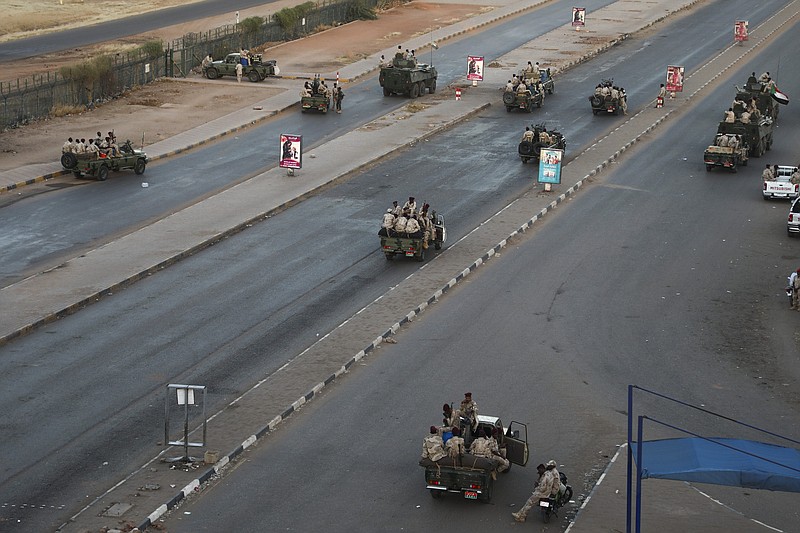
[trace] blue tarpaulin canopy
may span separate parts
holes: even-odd
[[[671,439],[644,441],[642,449],[642,478],[652,478],[676,480],[788,492],[800,492],[800,450],[755,441],[723,438],[676,438]],[[637,457],[638,443],[632,442],[633,459]]]

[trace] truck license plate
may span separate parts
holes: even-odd
[[[540,507],[547,508],[550,506],[548,501],[542,500],[541,499],[539,503]]]
[[[473,499],[477,500],[478,498],[478,493],[474,491],[465,491],[464,494],[465,499]]]

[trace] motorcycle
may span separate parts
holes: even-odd
[[[559,473],[561,485],[565,487],[564,489],[559,491],[556,495],[549,498],[541,499],[539,503],[542,519],[544,523],[549,523],[551,516],[558,516],[558,510],[562,507],[569,503],[573,495],[573,490],[571,486],[567,484],[567,476],[563,473]]]

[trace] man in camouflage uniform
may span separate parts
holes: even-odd
[[[762,173],[762,180],[765,181],[773,181],[775,177],[769,164],[767,164],[766,167]]]
[[[519,511],[511,514],[517,522],[525,522],[528,513],[533,506],[537,504],[543,498],[548,498],[557,493],[560,489],[560,477],[556,467],[555,461],[551,460],[546,465],[544,474],[541,477],[534,491]]]
[[[466,452],[464,439],[460,435],[460,427],[452,427],[452,435],[445,445],[445,450],[448,456],[454,460],[454,463],[460,461],[462,455]]]
[[[405,212],[400,215],[396,217],[394,226],[393,228],[396,233],[403,234],[406,232],[406,227],[408,220],[406,216]]]
[[[487,436],[488,447],[492,454],[492,457],[499,465],[496,471],[503,472],[509,469],[510,465],[510,461],[502,454],[496,437],[498,433],[498,429],[493,427],[492,434]]]
[[[472,392],[466,392],[464,398],[461,402],[460,407],[460,411],[462,415],[470,420],[472,429],[475,430],[477,427],[477,420],[478,410],[477,405],[472,399]]]
[[[69,137],[62,147],[62,154],[70,153],[74,151],[74,142],[72,137]]]
[[[430,426],[430,434],[423,440],[422,453],[421,455],[422,459],[429,459],[434,462],[438,461],[446,456],[443,443],[442,438],[438,433],[438,428],[435,426]]]
[[[390,207],[384,215],[383,220],[381,226],[382,231],[381,233],[391,237],[390,232],[394,226],[395,218]]]

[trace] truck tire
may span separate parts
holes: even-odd
[[[706,171],[709,172],[712,170],[713,166],[714,165],[707,164],[706,167]]]
[[[591,110],[593,111],[593,115],[596,115],[600,112],[596,109]]]
[[[255,70],[251,70],[248,74],[247,76],[249,80],[250,81],[256,83],[254,82],[259,82],[261,81],[261,77],[259,73]]]
[[[441,491],[433,489],[430,489],[430,492],[433,499],[440,499],[442,495]]]
[[[428,89],[430,94],[434,94],[436,90],[436,79],[433,79],[430,84]]]
[[[419,91],[419,85],[417,84],[412,84],[410,88],[410,97],[415,99],[419,97],[420,96]]]
[[[421,249],[419,255],[415,256],[416,261],[421,262],[423,262],[425,259],[425,248]]]
[[[511,106],[506,106],[506,110],[507,112],[511,112],[512,108]]]
[[[434,248],[437,250],[441,250],[442,246],[442,243],[438,241],[437,240],[434,244]]]
[[[105,164],[101,164],[97,171],[95,176],[98,181],[103,181],[107,180],[109,170],[107,165]]]
[[[209,79],[213,79],[211,80],[218,78],[218,73],[217,69],[213,67],[209,67],[206,71],[206,77]]]
[[[514,104],[515,100],[515,95],[511,92],[504,92],[502,99],[504,104],[508,106],[510,106]]]
[[[82,172],[78,171],[79,170],[74,170],[73,173],[76,179],[77,178],[81,178],[82,176]]]
[[[389,261],[393,260],[394,258],[394,254],[392,253],[385,253],[386,260]]]
[[[146,163],[145,159],[141,158],[138,158],[134,165],[134,171],[136,175],[142,175],[145,171],[146,167]]]
[[[61,158],[61,163],[64,168],[69,169],[73,169],[77,164],[77,158],[75,154],[69,152],[63,154]]]
[[[388,88],[384,87],[383,88],[383,93],[384,97],[392,96],[390,95],[392,94],[391,92]]]

